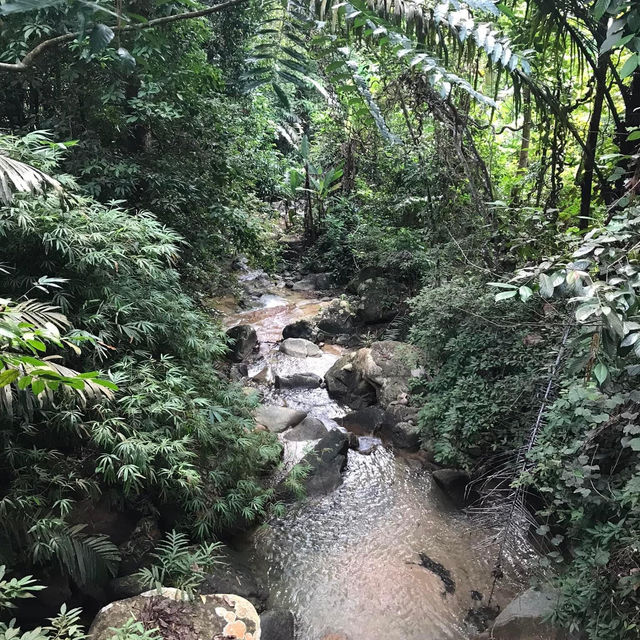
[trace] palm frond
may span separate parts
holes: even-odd
[[[42,191],[48,186],[52,187],[57,190],[62,190],[61,184],[51,176],[30,165],[9,157],[0,151],[0,202],[8,205],[11,201],[15,191],[30,193]]]

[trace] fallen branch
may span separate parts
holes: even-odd
[[[121,33],[135,32],[156,27],[178,21],[206,16],[239,4],[247,0],[227,0],[227,1],[207,8],[195,11],[153,19],[147,22],[134,25],[116,25],[111,27],[114,32]],[[16,63],[6,63],[0,62],[0,71],[19,72],[25,71],[32,67],[37,59],[48,50],[69,42],[79,37],[81,32],[75,32],[57,36],[40,43],[24,56],[22,60]]]

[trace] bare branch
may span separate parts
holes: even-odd
[[[178,21],[206,16],[245,2],[247,0],[229,0],[207,8],[195,11],[158,18],[140,24],[120,26],[112,26],[113,31],[121,33],[135,32],[156,27]],[[50,49],[71,41],[80,36],[79,31],[58,36],[43,41],[26,54],[22,60],[16,63],[0,63],[0,71],[17,72],[23,72],[32,67],[37,58]]]

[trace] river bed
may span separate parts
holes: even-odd
[[[361,640],[465,640],[474,637],[478,631],[464,621],[469,610],[487,603],[497,549],[486,542],[492,532],[478,529],[471,517],[453,508],[418,461],[410,456],[397,455],[380,444],[369,456],[350,449],[342,486],[327,496],[293,505],[284,517],[266,523],[252,535],[248,551],[252,567],[269,591],[268,608],[290,609],[296,616],[297,640]],[[292,358],[279,352],[276,344],[286,323],[315,316],[324,303],[312,294],[278,289],[265,306],[228,316],[226,325],[250,323],[256,328],[261,344],[259,359],[250,366],[250,377],[267,366],[280,375],[309,371],[322,376],[339,356],[341,350],[330,346],[320,358]],[[264,383],[259,386],[267,402],[302,409],[323,420],[329,428],[339,428],[333,419],[349,411],[329,398],[325,390],[278,390]],[[529,552],[525,550],[503,560],[504,579],[498,583],[493,604],[506,605],[525,585]],[[442,578],[420,565],[420,554],[425,554],[449,571],[456,588],[447,594]]]

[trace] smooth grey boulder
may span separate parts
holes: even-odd
[[[372,435],[379,431],[385,422],[387,418],[386,412],[378,406],[374,405],[349,413],[335,421],[349,431],[359,435]]]
[[[264,426],[270,431],[275,433],[279,433],[299,423],[307,416],[307,412],[275,405],[261,405],[254,413],[256,422]]]
[[[409,295],[407,287],[395,281],[382,277],[374,277],[365,280],[358,285],[357,289],[358,301],[356,309],[356,314],[359,320],[366,324],[375,324],[390,321],[398,314]]]
[[[328,429],[321,420],[312,416],[307,416],[304,420],[283,435],[283,439],[290,441],[302,441],[319,439],[327,435]]]
[[[310,373],[298,373],[288,376],[276,376],[275,381],[277,388],[282,388],[286,389],[293,388],[302,388],[313,389],[318,388],[321,386],[323,379],[316,374]]]
[[[295,622],[293,613],[285,609],[274,609],[263,612],[260,616],[261,626],[261,640],[295,640]]]
[[[366,380],[361,370],[353,364],[358,352],[354,352],[338,359],[325,375],[325,380],[327,391],[330,397],[356,410],[376,404],[376,388]]]
[[[410,451],[418,451],[420,444],[420,439],[415,426],[407,422],[387,422],[384,426],[381,432],[381,437],[390,441],[393,446]]]
[[[349,304],[346,300],[336,299],[330,303],[328,307],[324,309],[317,319],[318,330],[329,336],[335,336],[353,333],[355,324],[355,316]]]
[[[295,291],[314,291],[316,288],[316,281],[314,275],[309,275],[294,283],[292,289]]]
[[[312,339],[314,335],[314,326],[307,320],[303,319],[285,326],[282,332],[283,339],[292,338],[300,338],[308,340]]]
[[[229,359],[237,363],[245,359],[252,353],[258,342],[256,331],[251,325],[244,324],[230,328],[225,334],[234,341],[230,346]]]
[[[290,356],[303,358],[306,357],[318,357],[322,355],[320,348],[315,344],[306,339],[298,338],[286,338],[280,345],[279,350],[283,353]]]
[[[555,628],[549,623],[544,620],[553,610],[558,601],[558,595],[552,590],[537,591],[533,589],[529,589],[507,605],[495,620],[491,629],[490,637],[496,640],[564,640],[570,637],[566,632]]]
[[[459,509],[475,501],[478,496],[476,491],[469,487],[470,477],[465,471],[456,469],[447,468],[445,469],[439,469],[433,472],[433,478],[436,483]]]
[[[378,405],[373,405],[348,414],[336,421],[347,430],[360,435],[374,435],[398,448],[415,451],[419,448],[420,441],[415,425],[406,421],[400,420],[401,413],[381,409]]]

